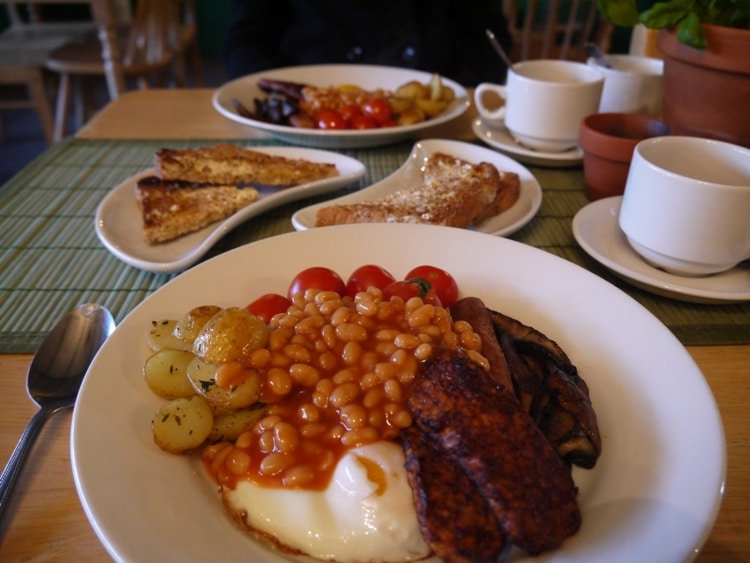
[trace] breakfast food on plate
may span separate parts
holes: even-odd
[[[259,199],[258,187],[267,186],[281,188],[289,187],[338,176],[335,164],[283,157],[227,144],[192,149],[161,149],[154,154],[155,175],[143,177],[136,182],[136,197],[142,216],[144,239],[149,244],[163,243],[200,229],[230,216]]]
[[[144,239],[150,244],[166,242],[195,231],[226,218],[258,199],[258,192],[255,188],[226,185],[202,184],[176,180],[166,181],[150,176],[138,180],[136,187],[136,198],[142,213]]]
[[[416,561],[434,555],[446,562],[496,563],[515,546],[533,555],[556,549],[580,528],[581,516],[570,464],[593,467],[602,447],[587,387],[560,347],[540,332],[489,308],[478,298],[464,297],[447,308],[424,302],[421,297],[387,299],[377,286],[352,294],[314,288],[292,293],[291,302],[264,323],[244,308],[196,307],[180,319],[155,322],[146,339],[154,352],[143,369],[149,388],[168,401],[153,418],[154,439],[161,448],[175,454],[199,450],[208,475],[218,486],[223,506],[244,528],[283,552],[331,561]],[[173,379],[188,380],[187,389]]]
[[[445,463],[453,467],[452,474],[464,474],[470,483],[465,485],[467,497],[489,508],[494,516],[494,526],[506,541],[533,555],[559,547],[565,539],[577,531],[582,520],[576,500],[577,491],[568,466],[547,441],[529,416],[522,410],[512,390],[496,385],[485,371],[457,351],[434,357],[425,362],[410,394],[409,405],[414,422],[407,432],[409,474],[413,483],[423,482],[432,476],[431,464]],[[418,511],[423,528],[442,529],[452,521],[458,521],[466,507],[461,503],[442,502],[437,498],[438,511],[428,502]],[[465,551],[453,542],[438,541],[433,545],[428,536],[428,542],[442,558],[449,559],[455,553]],[[504,541],[496,541],[493,553],[483,561],[495,561],[505,550]],[[417,501],[421,500],[421,487],[413,487]],[[448,488],[453,480],[441,478],[442,487]],[[478,555],[472,554],[466,561],[479,561]],[[423,450],[422,441],[432,445]],[[485,509],[477,507],[477,512],[482,515]]]
[[[338,172],[334,164],[314,162],[302,159],[293,159],[227,144],[219,144],[215,146],[184,150],[162,149],[154,154],[154,166],[157,176],[162,179],[225,185],[245,185],[289,187],[337,176]]]
[[[377,200],[348,204],[334,204],[318,209],[315,226],[326,226],[338,224],[376,222],[421,223],[450,226],[462,228],[479,223],[510,208],[518,199],[520,194],[520,179],[516,173],[498,170],[493,164],[486,162],[474,164],[445,153],[433,153],[427,160],[422,169],[421,183],[406,187]]]
[[[301,128],[332,129],[370,129],[400,125],[405,126],[423,122],[442,113],[455,98],[455,91],[444,83],[440,75],[434,73],[426,84],[415,80],[402,84],[393,91],[385,89],[367,90],[352,83],[326,87],[320,87],[299,83],[263,78],[258,81],[258,87],[269,95],[266,99],[254,99],[254,112],[237,100],[231,101],[240,115],[256,120]]]

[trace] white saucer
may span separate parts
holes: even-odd
[[[579,146],[568,151],[552,153],[536,151],[521,145],[514,140],[508,130],[503,127],[497,128],[489,127],[480,117],[472,122],[472,129],[481,141],[514,158],[520,162],[536,166],[561,168],[578,166],[582,163],[583,153]]]
[[[590,256],[627,281],[638,287],[655,294],[688,302],[721,304],[746,301],[750,300],[750,267],[739,266],[725,272],[711,276],[698,278],[677,276],[653,267],[645,262],[631,247],[618,225],[618,219],[622,196],[616,196],[592,202],[579,211],[574,217],[572,227],[573,233],[578,243]]]

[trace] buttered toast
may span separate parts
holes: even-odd
[[[139,180],[136,187],[136,198],[142,213],[144,240],[150,244],[166,242],[226,218],[261,197],[256,187],[285,188],[337,176],[339,172],[335,164],[285,157],[226,144],[191,149],[161,149],[154,154],[155,175]]]
[[[338,172],[335,164],[314,162],[301,159],[293,159],[252,150],[229,144],[218,144],[213,146],[187,150],[162,149],[154,154],[154,165],[156,176],[165,180],[178,180],[225,185],[256,185],[285,187],[298,185],[336,176]]]
[[[168,241],[200,229],[229,216],[258,199],[258,192],[255,188],[195,183],[177,180],[165,181],[154,176],[149,176],[138,180],[136,187],[136,198],[142,213],[144,238],[147,243],[154,244]]]
[[[520,180],[517,174],[505,171],[501,173],[492,163],[484,162],[474,164],[444,153],[433,153],[428,159],[423,170],[421,183],[401,189],[381,199],[357,203],[325,206],[317,211],[316,226],[327,226],[337,224],[379,222],[435,224],[462,228],[478,223],[511,207],[518,199],[520,192]]]

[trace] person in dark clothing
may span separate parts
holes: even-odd
[[[232,0],[224,51],[225,65],[231,79],[269,69],[300,65],[345,63],[354,64],[372,64],[410,68],[437,73],[467,86],[473,86],[484,81],[499,82],[505,75],[505,66],[489,44],[485,31],[490,28],[509,53],[511,40],[500,0],[265,0]]]

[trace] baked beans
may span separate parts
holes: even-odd
[[[351,299],[329,291],[310,290],[294,296],[288,310],[271,318],[268,348],[249,354],[250,367],[261,374],[261,402],[266,403],[265,412],[250,431],[242,433],[233,444],[217,444],[207,447],[203,453],[205,465],[218,483],[231,486],[239,479],[249,479],[265,486],[324,489],[335,467],[335,462],[348,449],[382,440],[392,439],[413,422],[407,404],[410,386],[417,374],[419,364],[441,347],[464,347],[474,359],[487,367],[487,362],[480,354],[481,340],[468,323],[452,321],[446,309],[423,303],[420,298],[383,300],[381,291],[373,288]]]

